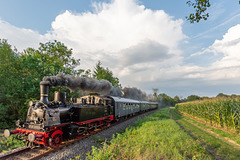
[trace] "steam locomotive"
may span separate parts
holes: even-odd
[[[97,94],[90,94],[77,99],[77,100],[72,99],[71,102],[66,102],[66,92],[55,91],[54,96],[54,101],[48,102],[49,84],[40,83],[40,101],[29,101],[29,108],[27,114],[26,122],[19,120],[16,123],[17,127],[16,130],[10,131],[7,128],[4,132],[4,136],[7,138],[12,134],[16,134],[16,137],[23,139],[27,141],[27,145],[31,147],[41,146],[42,145],[46,147],[58,148],[62,141],[64,140],[76,138],[81,138],[84,134],[91,133],[97,128],[102,128],[106,126],[110,126],[111,122],[142,112],[155,109],[159,106],[157,103],[142,101],[110,96],[101,96]]]

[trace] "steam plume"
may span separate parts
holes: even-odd
[[[59,74],[55,76],[45,76],[40,84],[46,84],[54,87],[61,86],[65,86],[71,90],[72,91],[78,89],[89,92],[95,92],[103,94],[110,94],[116,96],[120,96],[116,94],[122,93],[120,92],[122,91],[118,88],[115,88],[109,81],[105,80],[99,80],[91,78],[85,77],[70,76],[70,75]]]
[[[134,87],[132,88],[128,88],[126,86],[123,90],[124,95],[122,95],[126,98],[128,98],[138,100],[147,100],[147,96],[145,92],[141,91],[141,90]]]
[[[70,76],[70,75],[59,74],[55,76],[45,76],[41,82],[40,83],[40,84],[44,84],[55,87],[60,86],[65,86],[71,90],[69,91],[73,91],[77,89],[78,89],[89,92],[94,92],[107,95],[122,97],[122,92],[124,93],[123,97],[138,100],[147,100],[147,96],[146,93],[141,91],[141,90],[134,87],[132,88],[126,88],[126,87],[122,90],[119,88],[115,88],[109,81],[105,80],[99,80],[87,77]]]

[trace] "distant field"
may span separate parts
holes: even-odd
[[[165,108],[158,111],[143,119],[138,120],[135,125],[135,126],[127,128],[125,132],[121,134],[119,134],[111,140],[109,145],[105,143],[102,148],[93,147],[92,152],[87,158],[97,160],[101,159],[105,160],[110,159],[137,159],[135,160],[142,159],[178,159],[215,159],[199,142],[199,141],[194,139],[187,133],[170,117],[168,113],[170,109],[169,108]]]
[[[180,112],[186,114],[195,118],[198,118],[206,122],[216,126],[219,127],[229,130],[234,131],[232,132],[239,133],[240,131],[240,99],[222,98],[212,98],[214,99],[209,99],[205,100],[197,101],[182,103],[176,105],[176,109]]]

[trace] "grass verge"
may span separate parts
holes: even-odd
[[[210,153],[195,140],[185,132],[181,128],[168,114],[168,107],[163,109],[159,110],[143,119],[139,119],[134,126],[127,128],[124,133],[114,136],[109,145],[104,142],[103,147],[99,148],[95,147],[92,148],[92,153],[88,155],[87,159],[100,160],[117,159],[115,160],[126,159],[138,159],[136,160],[147,159],[174,159],[178,160],[185,159],[214,159]]]
[[[211,130],[213,132],[220,135],[221,137],[225,137],[229,138],[229,139],[234,141],[238,144],[240,144],[240,134],[238,134],[226,131],[220,128],[214,127],[209,125],[205,123],[202,123],[185,115],[178,113],[179,116],[181,116],[187,120],[190,121],[195,124],[199,126],[199,127],[203,127],[205,129]]]
[[[6,139],[3,134],[0,134],[0,153],[4,152],[17,148],[25,146],[25,142],[24,142],[21,140],[17,140],[14,135],[12,135],[8,138]]]
[[[190,123],[180,114],[174,109],[171,109],[170,112],[173,117],[179,125],[191,135],[192,135],[192,137],[198,141],[204,146],[206,147],[208,151],[212,153],[217,159],[230,159],[234,160],[239,159],[240,155],[239,149],[234,148],[232,145],[230,145],[220,138],[215,136],[214,135],[209,133]],[[194,123],[200,123],[195,121]],[[192,122],[195,120],[191,120]]]

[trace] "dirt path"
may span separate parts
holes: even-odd
[[[190,132],[192,131],[186,130],[186,128],[184,128],[179,122],[178,123],[176,117],[173,116],[170,112],[171,108],[169,108],[168,113],[171,118],[186,132],[187,132],[187,134],[193,138],[195,140],[197,140],[197,137]],[[220,160],[224,160],[224,159],[215,153],[214,150],[210,149],[204,142],[200,141],[198,142],[211,154],[216,158],[214,159]]]
[[[239,144],[236,142],[227,137],[223,137],[220,135],[214,132],[209,129],[204,128],[196,124],[189,120],[188,120],[185,118],[181,116],[181,118],[182,118],[189,123],[206,132],[211,134],[212,135],[216,138],[221,140],[227,143],[236,149],[238,149],[240,152],[240,144]],[[184,115],[191,119],[203,124],[203,123],[191,118],[192,117],[190,117],[186,115]]]

